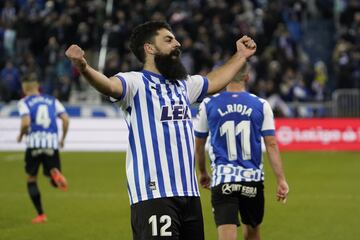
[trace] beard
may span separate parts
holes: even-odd
[[[172,81],[181,80],[185,80],[188,74],[187,71],[181,61],[180,58],[181,51],[179,49],[175,49],[168,54],[156,54],[154,58],[156,68],[158,69],[162,76],[163,76],[167,79]]]

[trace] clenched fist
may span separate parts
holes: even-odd
[[[77,45],[71,45],[65,52],[65,54],[78,69],[81,73],[82,72],[86,69],[87,63],[87,62],[84,56],[85,54],[83,50]]]
[[[244,57],[248,58],[253,55],[256,51],[256,44],[253,39],[245,35],[246,36],[241,37],[236,43],[238,53],[239,51]]]

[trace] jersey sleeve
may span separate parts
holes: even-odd
[[[274,136],[275,134],[275,128],[273,112],[268,102],[266,101],[264,101],[263,106],[263,111],[264,117],[261,132],[262,136]]]
[[[55,99],[55,105],[56,115],[58,116],[63,113],[66,113],[65,107],[63,105],[58,99]]]
[[[24,100],[23,99],[19,101],[17,105],[18,105],[18,110],[19,114],[21,117],[25,115],[29,115],[30,113],[29,109]]]
[[[192,76],[188,76],[188,77],[186,81],[187,91],[189,98],[191,104],[195,102],[201,102],[204,98],[205,97],[208,90],[208,79],[205,77],[198,75],[194,75]]]
[[[122,95],[117,99],[111,98],[109,99],[113,102],[120,102],[118,103],[126,108],[130,105],[133,98],[138,89],[137,77],[135,72],[130,72],[124,73],[120,72],[115,75],[121,83],[122,85],[123,90]]]
[[[195,136],[201,138],[206,138],[208,135],[209,130],[208,126],[208,122],[206,110],[205,102],[202,102],[199,107],[199,111],[196,117],[194,127]]]

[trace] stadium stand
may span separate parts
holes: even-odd
[[[311,117],[333,116],[333,112],[327,110],[327,106],[332,106],[333,92],[337,89],[360,89],[360,2],[356,0],[289,0],[285,1],[253,0],[229,0],[225,1],[213,0],[181,0],[170,1],[150,0],[146,1],[134,0],[111,1],[95,0],[84,1],[76,0],[5,0],[0,2],[0,101],[7,103],[21,98],[20,79],[25,72],[36,72],[42,77],[42,92],[54,95],[62,101],[72,104],[99,104],[103,102],[102,98],[84,83],[79,74],[64,56],[64,51],[70,43],[77,43],[85,50],[91,65],[96,66],[109,76],[120,71],[136,70],[142,68],[127,48],[129,35],[134,26],[147,20],[167,20],[173,28],[175,34],[182,44],[182,59],[189,72],[193,74],[204,74],[221,63],[234,51],[233,41],[243,34],[253,37],[258,43],[258,53],[251,60],[251,73],[250,90],[260,96],[268,99],[278,117]],[[359,108],[360,102],[356,101],[354,106]]]

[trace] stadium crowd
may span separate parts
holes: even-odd
[[[147,20],[167,20],[173,28],[174,34],[182,45],[182,59],[190,74],[205,74],[228,58],[234,51],[234,42],[239,36],[246,34],[254,38],[258,46],[257,55],[251,59],[251,75],[249,83],[250,90],[261,97],[267,98],[274,108],[279,107],[282,115],[291,116],[283,102],[294,101],[323,101],[330,97],[332,91],[337,88],[360,88],[360,2],[356,0],[289,0],[285,1],[275,0],[182,0],[172,1],[150,0],[131,0],[113,1],[113,10],[109,17],[106,13],[106,0],[2,0],[0,4],[0,101],[7,102],[21,98],[20,78],[24,73],[36,72],[42,80],[42,92],[54,95],[62,101],[69,101],[72,92],[86,92],[79,74],[65,57],[64,52],[70,43],[76,43],[84,49],[91,65],[97,66],[101,45],[106,43],[108,50],[104,70],[105,75],[110,76],[120,71],[138,70],[142,67],[128,50],[128,39],[133,27]],[[103,38],[103,34],[108,34],[107,42]],[[328,35],[315,34],[317,31]]]

